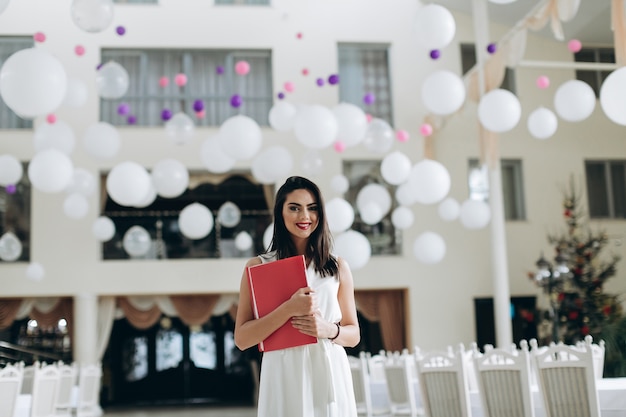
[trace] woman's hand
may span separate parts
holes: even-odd
[[[289,301],[291,314],[293,316],[303,316],[312,315],[317,309],[317,304],[316,295],[313,290],[309,287],[304,287],[295,292],[291,297]]]
[[[310,315],[293,317],[291,320],[291,324],[302,333],[319,338],[333,338],[337,333],[337,326],[333,323],[326,321],[321,315],[320,311],[318,309],[314,314]]]

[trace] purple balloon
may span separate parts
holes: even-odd
[[[120,36],[125,34],[126,30],[123,26],[117,26],[116,31],[117,34],[120,35]]]
[[[204,110],[204,103],[202,100],[198,99],[196,100],[195,100],[193,104],[193,108],[195,112],[199,112],[203,110]]]
[[[137,120],[137,117],[134,115],[129,115],[127,118],[127,123],[131,125],[132,125],[136,124]]]
[[[487,47],[487,49],[488,53],[492,54],[496,52],[497,48],[496,44],[494,43],[490,43]]]
[[[242,105],[243,101],[240,95],[239,94],[235,94],[231,96],[230,102],[231,106],[235,108],[239,108]]]
[[[5,189],[8,195],[9,194],[14,194],[17,190],[17,189],[16,185],[10,184],[8,185],[7,185]]]
[[[101,69],[101,67],[105,64],[103,63],[99,63],[96,67],[96,69],[97,71]]]
[[[325,82],[323,78],[317,78],[316,83],[317,85],[321,87],[322,86],[326,83]]]
[[[129,113],[130,111],[130,105],[127,103],[121,103],[118,105],[117,112],[120,115],[125,115]]]
[[[165,121],[170,120],[173,115],[172,111],[166,108],[162,110],[161,115],[162,120]]]
[[[222,66],[217,66],[216,69],[216,73],[219,74],[223,74],[224,72],[224,67]]]
[[[441,52],[437,49],[434,49],[430,51],[430,55],[431,59],[435,60],[439,58],[441,56]]]
[[[283,98],[284,100],[285,94],[283,92],[279,92],[277,95],[278,99],[282,100]]]
[[[334,85],[338,84],[339,82],[339,75],[335,74],[333,74],[329,76],[328,79],[329,84]]]
[[[363,100],[365,104],[370,105],[374,103],[375,101],[375,96],[372,92],[365,94]]]

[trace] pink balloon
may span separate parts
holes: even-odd
[[[33,36],[35,42],[44,42],[46,39],[46,37],[44,33],[40,32],[36,32]]]
[[[333,146],[336,152],[341,153],[345,150],[346,146],[344,142],[340,141],[336,141]]]
[[[568,42],[568,48],[571,52],[576,53],[580,51],[582,46],[581,42],[580,41],[576,39],[573,39]]]
[[[543,76],[539,76],[536,81],[536,84],[538,88],[543,89],[548,88],[550,84],[550,80],[548,76],[542,75]]]
[[[284,89],[288,92],[293,92],[295,90],[295,86],[293,82],[285,82],[284,87]]]
[[[169,79],[166,77],[164,76],[159,79],[159,86],[162,87],[166,87],[169,83]]]
[[[47,115],[46,120],[49,124],[54,124],[56,121],[57,120],[56,115],[52,114],[48,114],[50,115]]]
[[[235,72],[239,75],[246,75],[250,70],[250,65],[245,61],[238,61],[235,65]]]
[[[366,114],[366,119],[368,123],[372,121],[373,117],[371,114],[367,113]]]
[[[176,75],[174,80],[177,86],[182,87],[186,85],[188,80],[187,81],[187,76],[184,74],[181,73]]]
[[[199,119],[203,119],[205,116],[205,110],[201,110],[203,111],[198,111],[195,113],[197,118]]]
[[[82,45],[78,45],[75,47],[75,51],[76,55],[80,56],[84,55],[85,51],[85,49]]]
[[[398,141],[403,142],[404,142],[408,141],[410,137],[409,133],[405,130],[398,130],[396,133],[396,137]]]
[[[307,76],[309,74],[309,70],[307,68],[303,68],[302,71],[302,75]]]
[[[420,132],[422,136],[426,137],[430,136],[433,132],[433,129],[431,125],[427,123],[424,123],[420,128]]]

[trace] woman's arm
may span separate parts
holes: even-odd
[[[251,306],[250,299],[250,292],[247,274],[247,267],[262,263],[259,258],[252,258],[247,263],[241,278],[239,299],[236,316],[234,337],[236,346],[242,351],[257,344],[264,340],[293,316],[312,314],[315,309],[315,297],[311,294],[312,290],[308,287],[300,289],[287,301],[282,304],[272,312],[259,319],[255,319]]]

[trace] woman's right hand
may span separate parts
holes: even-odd
[[[317,309],[316,295],[314,291],[309,287],[304,287],[295,292],[291,297],[289,301],[291,305],[292,312],[292,316],[301,316],[310,315],[314,314]]]

